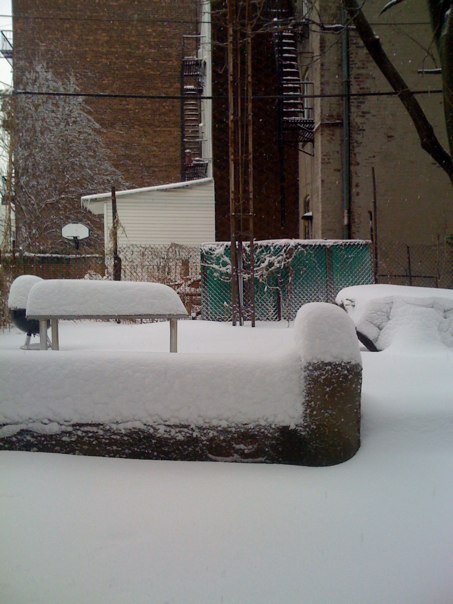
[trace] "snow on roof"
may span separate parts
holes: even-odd
[[[42,280],[40,277],[32,275],[21,275],[15,279],[11,286],[8,299],[8,308],[12,310],[19,309],[25,309],[27,304],[28,296],[31,289],[34,285]]]
[[[197,186],[203,186],[213,182],[213,178],[204,178],[195,180],[172,183],[154,186],[142,188],[129,189],[129,190],[116,191],[116,197],[119,197],[144,193],[151,192],[165,191],[173,189],[184,188],[189,188]],[[88,195],[81,197],[82,204],[87,204],[102,200],[111,199],[111,192],[110,192]]]
[[[368,245],[372,242],[368,240],[350,239],[352,240],[316,239],[272,239],[270,240],[258,240],[254,241],[254,246],[283,246],[312,245],[321,245],[325,246],[340,245]],[[221,246],[230,246],[230,241],[218,241],[216,242],[204,242],[201,247],[207,251],[219,248]],[[248,245],[247,240],[242,244]]]
[[[44,280],[34,286],[28,295],[27,310],[27,316],[36,317],[44,317],[51,316],[65,318],[124,316],[172,315],[179,316],[188,314],[179,297],[173,289],[166,285],[155,283],[121,281],[57,279],[58,280]]]

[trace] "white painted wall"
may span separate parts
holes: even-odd
[[[204,242],[215,240],[215,224],[214,183],[212,179],[203,180],[128,191],[121,191],[116,194],[118,215],[125,232],[120,229],[118,240],[120,245],[139,244],[143,245],[176,243],[190,245],[197,245]],[[96,214],[103,214],[107,249],[108,245],[108,234],[112,225],[111,194],[104,194],[97,196],[89,196],[82,198],[82,204]]]

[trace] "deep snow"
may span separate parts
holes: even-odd
[[[343,305],[359,331],[370,339],[379,350],[400,348],[403,353],[411,351],[417,353],[421,350],[426,353],[429,348],[437,348],[441,353],[444,346],[453,348],[453,290],[379,284],[380,285],[365,285],[348,287],[341,290],[336,297],[337,303]]]
[[[340,466],[325,468],[97,459],[33,453],[0,452],[0,589],[5,604],[154,603],[191,603],[424,604],[450,604],[453,600],[453,426],[453,353],[445,346],[408,351],[390,348],[380,353],[362,352],[364,373],[362,447],[354,458]],[[180,324],[180,350],[199,352],[239,352],[262,356],[287,353],[292,344],[293,331],[282,324],[261,324],[255,329],[183,320]],[[138,325],[63,322],[60,337],[70,349],[79,351],[102,350],[167,351],[168,329],[164,324]],[[23,334],[12,332],[0,336],[0,349],[13,352],[23,343]],[[59,354],[52,352],[17,351],[24,355]]]

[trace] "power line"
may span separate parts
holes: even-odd
[[[130,94],[102,93],[62,92],[23,90],[12,90],[12,96],[59,97],[91,98],[108,99],[155,100],[182,100],[186,98],[184,95],[168,95]],[[303,98],[310,99],[327,98],[362,97],[398,96],[399,93],[392,91],[372,91],[368,92],[353,92],[347,95],[341,93],[329,94],[323,94],[299,95]],[[424,90],[411,90],[412,94],[416,95],[433,94],[443,94],[443,89],[426,89]],[[253,100],[276,100],[286,98],[284,95],[253,95]],[[211,95],[198,97],[202,100],[210,100],[227,99],[227,95]],[[0,96],[10,96],[10,93],[0,92]]]
[[[136,16],[130,17],[95,17],[44,15],[30,15],[18,14],[12,15],[0,14],[0,18],[20,19],[29,20],[40,20],[63,21],[84,21],[105,22],[109,23],[114,22],[124,22],[153,23],[168,24],[166,23],[191,25],[198,24],[209,24],[211,21],[204,21],[196,19],[184,19],[145,17],[140,17]]]
[[[211,21],[205,21],[197,19],[188,20],[184,19],[145,17],[134,16],[130,17],[93,17],[46,15],[39,15],[13,14],[0,14],[0,18],[32,20],[52,20],[75,21],[84,21],[107,22],[107,23],[116,22],[160,23],[165,24],[169,23],[194,25],[195,24],[211,24]],[[370,25],[377,26],[422,26],[430,25],[430,22],[413,21],[413,22],[406,21],[396,22],[388,22],[379,21],[375,22],[370,22]],[[213,20],[217,15],[213,13]]]

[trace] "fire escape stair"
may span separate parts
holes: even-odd
[[[182,105],[182,143],[185,156],[183,168],[183,176],[184,180],[192,180],[207,177],[207,172],[208,162],[202,158],[203,148],[203,141],[200,124],[202,120],[201,103],[201,98],[203,93],[202,76],[204,65],[202,60],[195,57],[184,57],[182,68],[182,94],[183,98]]]
[[[313,87],[312,83],[301,79],[299,69],[296,36],[289,23],[285,28],[281,25],[289,20],[281,18],[282,14],[279,10],[279,18],[274,19],[275,24],[273,30],[274,46],[278,68],[278,72],[282,98],[281,109],[281,117],[284,137],[287,142],[294,142],[301,145],[313,141],[314,134],[313,105],[312,98],[307,98],[307,95],[312,95]]]

